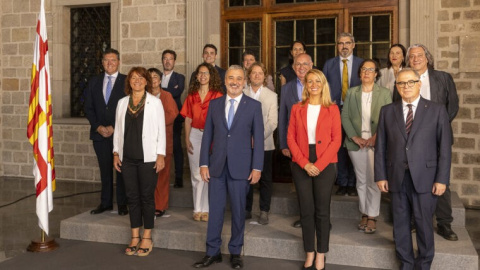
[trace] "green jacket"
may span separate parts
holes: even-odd
[[[341,119],[343,128],[345,130],[346,136],[344,143],[344,147],[346,147],[348,151],[357,151],[360,149],[358,145],[353,142],[351,138],[356,136],[361,137],[362,117],[361,118],[362,107],[362,94],[361,85],[348,89],[341,115]],[[376,133],[379,117],[380,110],[382,106],[392,103],[392,100],[390,90],[381,86],[374,84],[372,95],[371,120],[371,128],[372,136]]]

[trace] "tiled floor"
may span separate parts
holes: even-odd
[[[14,258],[0,264],[0,269],[4,269],[2,265],[9,266],[9,269],[23,269],[26,264],[25,260],[41,260],[39,257],[26,252],[26,248],[31,240],[40,236],[40,230],[37,224],[37,218],[35,212],[35,195],[8,206],[4,205],[34,193],[33,180],[0,178],[0,260],[7,258]],[[64,219],[95,208],[99,200],[99,193],[100,187],[99,183],[57,182],[57,190],[54,194],[54,209],[50,214],[50,235],[59,239],[60,221]],[[64,249],[70,250],[70,253],[66,252],[62,255],[63,261],[73,260],[81,254],[101,263],[104,256],[111,256],[110,252],[119,255],[118,250],[123,249],[119,245],[81,242],[58,239]],[[249,257],[245,259],[249,264],[249,269],[296,269],[298,262]],[[172,265],[186,265],[176,269],[187,269],[184,256],[201,258],[201,253],[177,251],[155,250],[159,259]],[[478,254],[480,250],[480,210],[466,210],[466,226]],[[117,263],[118,268],[111,264],[106,268],[119,269],[137,269],[137,268],[126,267],[122,255]],[[329,269],[364,269],[355,267],[333,266],[329,265]],[[211,269],[230,269],[225,261],[222,266],[217,266]],[[146,259],[144,267],[139,267],[139,269],[150,269]],[[84,265],[74,269],[90,269]],[[53,257],[57,256],[53,253],[42,258]],[[156,263],[152,258],[151,267]],[[91,253],[91,249],[100,251]],[[174,269],[176,268],[161,268],[165,269]],[[79,194],[73,196],[70,194]],[[57,263],[61,263],[61,259]]]

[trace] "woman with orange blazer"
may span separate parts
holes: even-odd
[[[288,128],[287,141],[294,164],[292,168],[293,179],[298,195],[300,210],[304,249],[306,253],[306,259],[302,269],[324,269],[325,263],[325,254],[329,249],[330,219],[330,207],[331,193],[336,176],[337,153],[340,147],[342,139],[340,113],[337,105],[332,102],[328,83],[323,73],[315,68],[307,72],[301,101],[293,106]],[[315,234],[317,241],[317,247],[315,250]]]

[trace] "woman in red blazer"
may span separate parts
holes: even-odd
[[[301,102],[293,106],[288,128],[287,141],[294,164],[292,168],[292,174],[299,200],[304,247],[306,258],[303,269],[324,269],[325,259],[325,254],[329,249],[330,217],[330,208],[331,192],[336,176],[337,153],[340,147],[342,139],[340,113],[337,105],[332,102],[328,83],[323,73],[315,68],[307,72]],[[317,239],[317,247],[315,250],[315,234]]]

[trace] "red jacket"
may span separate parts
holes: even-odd
[[[342,138],[340,113],[337,105],[332,105],[328,107],[321,106],[320,114],[317,121],[316,132],[316,150],[317,160],[314,164],[321,172],[331,163],[337,163],[337,153],[341,145]],[[289,124],[287,138],[288,147],[292,155],[292,161],[296,163],[303,169],[309,162],[309,146],[307,130],[307,114],[308,102],[304,105],[297,103],[292,108]]]

